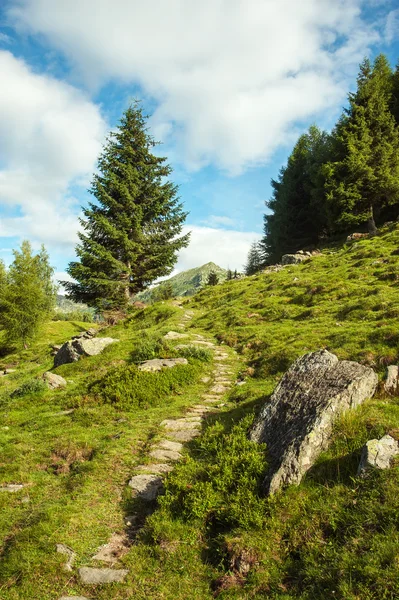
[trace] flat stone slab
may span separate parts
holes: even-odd
[[[358,470],[358,475],[365,475],[367,471],[373,468],[382,469],[389,469],[394,458],[399,455],[399,445],[397,441],[389,435],[385,435],[380,440],[374,439],[368,441],[363,448]]]
[[[161,477],[157,475],[153,474],[141,474],[139,475],[133,476],[128,485],[132,488],[134,497],[138,497],[144,500],[148,501],[152,501],[156,499],[163,487],[163,482]]]
[[[372,369],[351,361],[339,361],[336,356],[324,350],[304,355],[295,362],[283,377],[271,397],[261,410],[250,433],[250,439],[256,442],[266,443],[269,468],[264,481],[265,492],[273,493],[284,485],[299,484],[303,476],[311,467],[321,452],[329,447],[333,423],[337,416],[345,410],[358,406],[366,399],[372,397],[378,384],[378,378]]]
[[[165,429],[170,431],[177,430],[185,430],[196,429],[199,427],[199,423],[196,421],[192,422],[181,419],[179,420],[164,420],[161,424]]]
[[[63,569],[66,571],[72,571],[73,569],[73,565],[75,561],[76,557],[76,553],[70,548],[67,546],[63,544],[56,544],[56,548],[57,552],[62,554],[66,556],[67,560],[65,564],[63,565]]]
[[[198,429],[194,429],[192,430],[177,430],[171,431],[167,433],[168,437],[169,437],[175,440],[183,442],[188,442],[192,440],[200,435],[200,430]]]
[[[155,474],[159,474],[168,473],[173,470],[173,466],[169,464],[163,463],[155,463],[157,464],[140,465],[134,468],[138,471],[143,471],[149,473]]]
[[[60,600],[90,600],[86,597],[78,596],[63,596],[58,599]]]
[[[100,547],[97,552],[93,557],[93,560],[95,560],[111,564],[115,564],[119,559],[122,556],[128,552],[129,546],[127,536],[123,534],[113,533],[108,543]]]
[[[177,332],[173,331],[169,331],[164,337],[164,339],[168,340],[172,340],[186,338],[188,337],[188,334],[184,334]]]
[[[178,365],[187,365],[188,363],[187,359],[183,358],[174,358],[170,359],[155,359],[149,360],[144,362],[138,366],[138,370],[145,372],[153,372],[160,371],[165,368],[172,368]]]
[[[221,384],[215,384],[210,390],[211,393],[216,394],[223,394],[227,392],[230,388],[230,386],[228,386]]]
[[[25,485],[23,484],[7,484],[5,485],[0,485],[0,493],[1,491],[5,492],[14,493],[24,489]]]
[[[171,450],[158,449],[154,449],[149,453],[150,457],[151,457],[157,460],[170,461],[177,461],[181,459],[182,455],[178,452]]]
[[[183,448],[183,444],[182,444],[178,442],[173,442],[169,440],[162,440],[162,441],[158,443],[158,448],[163,448],[161,449],[168,450],[178,452],[180,452]]]
[[[79,575],[82,583],[87,584],[98,585],[116,582],[120,583],[124,581],[129,571],[125,569],[118,569],[102,568],[104,569],[85,567],[79,568]]]
[[[43,374],[42,378],[50,389],[54,389],[66,387],[67,383],[67,382],[64,378],[59,375],[58,375],[48,371]]]

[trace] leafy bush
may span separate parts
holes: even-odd
[[[90,391],[103,402],[116,405],[120,408],[127,409],[134,407],[144,408],[157,405],[170,395],[177,392],[185,386],[195,382],[199,373],[199,367],[193,364],[188,365],[179,365],[170,369],[165,369],[159,372],[152,373],[139,371],[135,365],[117,367],[109,371],[102,380],[95,383],[90,387]]]
[[[180,348],[178,351],[179,356],[187,358],[191,358],[199,360],[203,362],[210,362],[212,359],[212,355],[211,351],[206,348],[199,347],[194,345],[190,345],[185,348]]]
[[[19,397],[30,394],[35,394],[42,393],[48,389],[46,384],[43,380],[39,379],[30,379],[14,390],[11,395],[13,397]]]
[[[142,338],[134,348],[131,354],[131,358],[132,362],[137,363],[158,357],[165,358],[173,354],[173,350],[166,340],[163,339],[159,334],[155,335],[147,332],[143,332]]]
[[[261,526],[264,518],[264,501],[259,494],[259,487],[266,469],[265,446],[248,440],[247,431],[253,419],[253,415],[247,415],[228,434],[221,423],[217,423],[208,429],[197,443],[198,455],[194,458],[188,458],[185,464],[177,467],[167,479],[165,496],[159,500],[163,510],[169,511],[176,516],[182,516],[184,520],[200,520],[203,526],[212,524],[218,528],[237,526],[247,529],[254,526]]]

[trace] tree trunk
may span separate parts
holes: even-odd
[[[370,211],[368,221],[368,231],[370,236],[375,236],[378,232],[375,222],[374,217],[373,209],[373,205],[371,203],[370,205]]]

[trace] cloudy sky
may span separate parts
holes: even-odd
[[[163,143],[162,149],[174,169],[173,180],[180,185],[180,195],[189,213],[187,228],[192,231],[192,244],[180,254],[177,267],[180,271],[212,260],[221,266],[241,269],[251,242],[261,235],[265,200],[270,197],[270,178],[276,177],[298,135],[314,122],[330,129],[346,101],[346,93],[353,86],[359,64],[363,57],[385,52],[394,66],[399,58],[399,12],[397,0],[95,0],[0,0],[0,255],[7,264],[22,239],[30,239],[35,246],[45,243],[57,272],[62,273],[74,255],[80,207],[88,202],[87,188],[106,134],[114,126],[132,99],[139,98],[150,117],[151,133]]]

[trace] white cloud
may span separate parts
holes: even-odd
[[[188,225],[184,227],[184,233],[191,231],[190,245],[180,252],[176,266],[175,273],[187,270],[211,262],[215,263],[223,268],[228,268],[242,270],[243,266],[246,262],[249,249],[252,242],[260,239],[260,234],[253,232],[245,232],[207,227],[193,226]]]
[[[17,27],[45,36],[68,57],[75,70],[88,85],[94,86],[112,80],[141,85],[143,93],[155,99],[157,106],[152,122],[156,137],[166,140],[189,168],[195,169],[212,162],[234,174],[248,166],[264,162],[276,148],[286,141],[296,121],[312,118],[322,110],[335,108],[343,102],[347,89],[347,76],[353,76],[368,47],[379,39],[377,31],[363,21],[360,10],[365,0],[204,0],[146,0],[31,0],[15,0],[8,12],[9,18]]]
[[[226,216],[224,216],[210,215],[207,219],[203,221],[204,224],[213,227],[221,226],[230,227],[234,226],[236,224],[236,220],[230,217]]]
[[[385,32],[385,39],[387,43],[392,43],[395,39],[399,38],[399,9],[390,12],[388,16],[386,21]]]
[[[2,76],[2,90],[7,93],[0,93],[0,202],[13,214],[17,208],[17,216],[6,216],[0,222],[0,235],[5,236],[29,237],[33,242],[38,241],[51,245],[72,247],[76,240],[78,202],[68,195],[68,187],[80,178],[86,178],[93,171],[105,132],[105,124],[97,107],[75,88],[48,76],[35,74],[25,63],[6,51],[0,51],[0,69]]]

